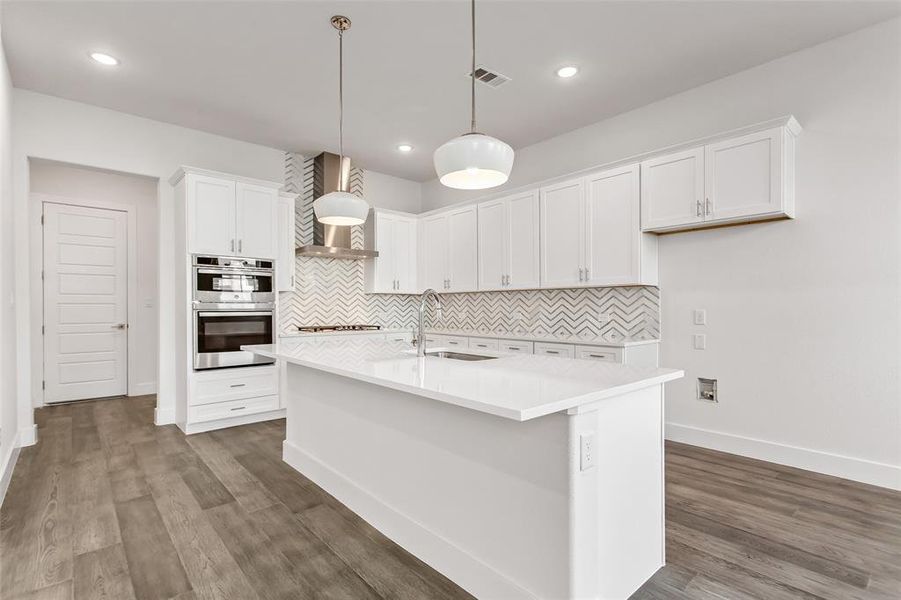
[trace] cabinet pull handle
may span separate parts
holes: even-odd
[[[589,280],[589,270],[587,267],[584,269],[585,277],[585,281],[588,282]]]
[[[233,239],[231,239],[230,244],[230,251],[233,252],[235,251],[235,240]]]
[[[583,280],[583,270],[580,266],[579,271],[579,281],[582,282]]]
[[[238,252],[241,253],[242,251],[242,244],[243,240],[239,239],[238,242]]]
[[[606,355],[600,354],[589,354],[588,356],[592,358],[606,358]]]
[[[246,406],[242,406],[238,407],[235,407],[230,409],[231,411],[235,411],[242,410],[246,409]]]
[[[696,200],[696,216],[700,217],[701,215],[701,202],[700,200]]]
[[[230,387],[233,388],[245,387],[246,384],[245,383],[241,383],[239,384],[231,384]]]
[[[559,351],[553,350],[545,350],[545,353],[548,354],[556,355],[559,354]]]
[[[506,349],[509,351],[519,351],[520,349],[521,348],[510,346],[509,345]]]
[[[705,215],[709,216],[711,213],[710,205],[710,201],[707,197],[705,200]]]

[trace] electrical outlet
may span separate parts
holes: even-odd
[[[604,325],[610,322],[611,319],[610,314],[605,312],[606,313],[598,313],[597,319],[598,318],[599,325]]]
[[[695,325],[703,326],[707,324],[706,310],[702,309],[695,309],[693,312],[693,321]]]
[[[708,378],[698,378],[697,388],[698,394],[698,399],[714,403],[718,403],[717,386],[717,380]]]
[[[706,334],[693,334],[693,348],[697,350],[706,350]]]
[[[594,433],[587,434],[582,434],[580,437],[581,458],[580,456],[580,470],[584,471],[594,466],[595,462],[595,442],[596,438]]]

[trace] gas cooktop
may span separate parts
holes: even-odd
[[[328,325],[302,326],[298,327],[298,331],[304,333],[340,332],[341,331],[373,331],[381,329],[379,325],[354,324],[352,325]]]

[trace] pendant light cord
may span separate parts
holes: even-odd
[[[343,148],[343,29],[338,29],[339,39],[339,155],[342,162],[344,157]]]
[[[471,45],[472,54],[471,59],[471,133],[476,133],[476,113],[475,90],[475,83],[476,77],[475,73],[476,67],[476,35],[475,0],[471,0],[471,32],[472,36]]]

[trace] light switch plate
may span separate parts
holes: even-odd
[[[699,350],[706,350],[706,334],[693,334],[693,345],[694,349]]]
[[[695,325],[706,325],[707,323],[706,310],[702,309],[695,309],[693,312],[693,321]]]
[[[580,435],[580,470],[584,471],[594,466],[595,462],[595,442],[596,438],[594,433]]]

